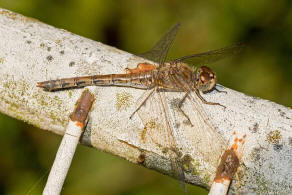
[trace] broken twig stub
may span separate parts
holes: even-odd
[[[216,176],[215,177],[209,193],[209,195],[223,195],[227,194],[231,181],[239,166],[243,148],[245,141],[246,135],[243,135],[241,139],[239,136],[235,133],[237,132],[233,132],[233,136],[232,136],[230,144],[230,148],[225,151],[221,157],[221,160],[216,172]]]
[[[51,170],[45,187],[43,193],[45,195],[55,195],[60,194],[63,185],[70,166],[79,140],[85,126],[86,126],[88,119],[88,114],[92,106],[94,99],[93,94],[87,89],[85,89],[80,97],[77,102],[74,110],[70,117],[69,123],[67,127],[61,143],[58,150],[56,157]]]
[[[73,121],[79,122],[82,127],[83,127],[86,125],[88,113],[91,108],[92,104],[93,104],[94,98],[93,94],[87,89],[85,89],[82,93],[81,97],[78,100],[76,104],[75,108],[73,112],[70,116],[70,119]]]

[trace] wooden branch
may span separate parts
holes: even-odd
[[[194,127],[190,126],[180,112],[170,105],[175,139],[179,149],[184,167],[187,182],[207,187],[212,184],[221,155],[227,148],[227,144],[233,132],[246,135],[246,141],[239,167],[230,188],[228,193],[265,193],[286,194],[292,191],[292,110],[288,108],[269,101],[253,97],[219,86],[227,94],[214,91],[202,96],[209,101],[221,103],[225,107],[207,105],[187,99],[182,108],[190,118]],[[62,135],[68,123],[69,114],[83,89],[70,90],[55,92],[46,92],[36,87],[36,83],[40,81],[69,77],[99,74],[122,73],[126,67],[134,67],[140,62],[146,61],[131,54],[53,27],[40,22],[0,8],[0,71],[0,111],[12,117],[25,121],[42,129],[48,130]],[[81,141],[82,143],[113,154],[171,176],[171,162],[167,151],[163,144],[157,144],[157,141],[163,143],[163,129],[155,119],[148,121],[142,121],[136,113],[130,121],[129,117],[135,108],[135,102],[144,91],[138,89],[111,87],[89,87],[95,94],[95,101],[87,127]],[[177,97],[183,95],[178,93],[167,94],[169,103],[174,103]],[[201,114],[193,107],[204,109],[206,114]]]

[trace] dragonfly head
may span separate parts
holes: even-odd
[[[211,90],[215,87],[216,83],[216,74],[209,68],[205,66],[201,66],[197,71],[196,75],[195,86],[198,90],[203,92],[207,92]]]

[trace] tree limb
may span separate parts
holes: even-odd
[[[195,127],[191,127],[174,107],[170,106],[175,131],[174,136],[177,143],[184,167],[187,182],[209,188],[214,177],[221,155],[224,151],[233,132],[246,135],[246,141],[241,163],[228,193],[265,193],[286,194],[292,191],[292,110],[288,108],[269,101],[245,95],[219,85],[228,94],[213,92],[203,95],[206,100],[219,103],[227,107],[205,105],[187,98],[181,109],[190,117]],[[69,77],[99,74],[122,73],[126,67],[134,67],[140,62],[146,61],[131,54],[53,27],[4,9],[0,9],[0,100],[0,111],[10,116],[29,123],[40,128],[62,135],[68,122],[70,112],[81,93],[82,89],[68,90],[50,93],[36,87],[36,83],[40,81]],[[165,145],[161,139],[164,131],[156,121],[142,121],[137,114],[130,121],[129,117],[135,108],[135,102],[144,91],[136,89],[112,87],[90,87],[95,93],[95,102],[88,125],[80,143],[117,155],[130,161],[158,171],[162,173],[171,175],[171,165]],[[167,94],[170,105],[183,93]],[[193,104],[205,110],[206,116],[202,116],[195,108]]]

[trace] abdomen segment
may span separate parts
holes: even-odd
[[[120,74],[97,75],[80,77],[67,78],[56,80],[51,80],[37,83],[37,87],[40,87],[47,91],[54,91],[64,89],[75,88],[79,88],[87,86],[113,86],[132,87],[137,88],[146,89],[150,88],[154,86],[154,75],[152,71],[145,73]]]

